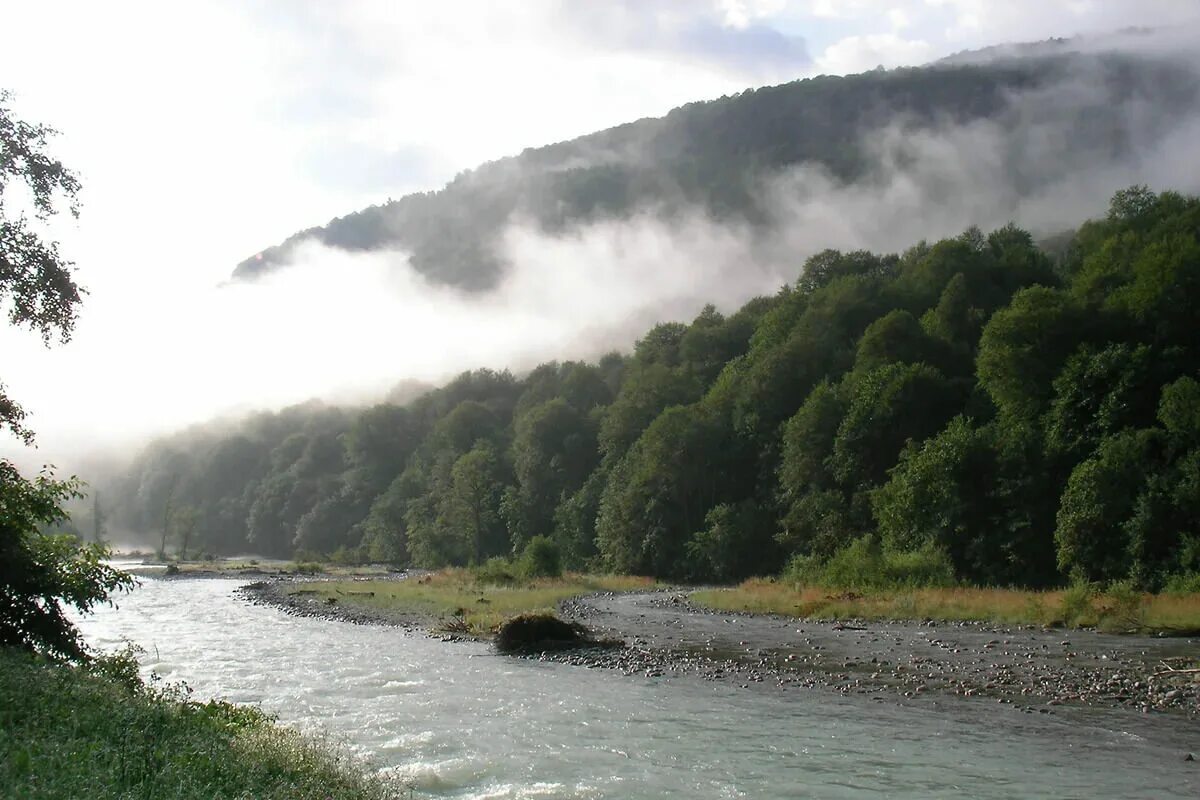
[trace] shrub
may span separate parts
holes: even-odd
[[[76,481],[59,482],[45,472],[32,480],[25,480],[10,461],[0,459],[0,645],[45,653],[58,658],[82,660],[88,656],[64,605],[85,613],[98,603],[107,602],[113,593],[133,588],[133,578],[105,563],[110,551],[98,544],[81,545],[74,537],[66,535],[44,535],[38,531],[57,526],[68,520],[61,504],[80,495]]]
[[[795,557],[784,572],[784,579],[803,585],[818,585],[832,588],[861,590],[866,589],[908,588],[952,585],[954,581],[953,567],[945,553],[936,547],[927,546],[915,551],[901,552],[889,552],[881,548],[873,537],[867,536],[856,540],[840,550],[823,563],[814,557]]]
[[[329,559],[332,563],[344,566],[358,566],[366,563],[365,554],[363,548],[353,547],[347,547],[343,545],[338,547],[330,556]]]
[[[504,586],[508,586],[517,583],[517,568],[510,560],[502,557],[493,557],[483,564],[473,568],[472,572],[477,583]]]
[[[1117,581],[1110,585],[1106,593],[1107,603],[1101,621],[1103,627],[1120,631],[1141,630],[1146,626],[1146,598],[1132,580]]]
[[[299,574],[303,574],[310,575],[322,573],[322,565],[314,562],[299,562],[295,564],[295,572]]]
[[[1094,618],[1095,611],[1093,605],[1093,601],[1096,595],[1096,588],[1095,584],[1082,581],[1077,581],[1064,592],[1060,607],[1060,615],[1065,625],[1074,627]]]
[[[1168,576],[1164,587],[1164,592],[1171,594],[1187,594],[1200,593],[1200,572],[1190,572],[1188,573],[1177,573]]]
[[[558,577],[562,575],[561,554],[558,545],[552,540],[544,536],[536,536],[531,538],[521,556],[518,566],[520,573],[527,578],[550,577]]]
[[[954,570],[949,558],[943,550],[933,546],[925,546],[919,550],[907,552],[885,553],[885,575],[888,585],[910,587],[946,587],[954,584]]]

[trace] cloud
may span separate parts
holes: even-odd
[[[440,152],[422,145],[400,145],[393,149],[381,149],[369,144],[362,144],[331,138],[309,144],[302,156],[302,162],[316,181],[325,186],[351,191],[378,193],[386,192],[396,197],[421,190],[451,178],[455,171]]]
[[[663,0],[625,0],[621,2],[598,4],[565,4],[560,13],[561,21],[575,37],[607,50],[658,55],[716,68],[742,80],[785,80],[804,75],[813,62],[802,36],[787,33],[771,25],[771,18],[787,4],[770,0],[724,0],[709,7],[685,6]]]
[[[513,266],[494,292],[472,296],[429,283],[407,266],[404,252],[347,253],[310,243],[299,248],[289,269],[252,284],[239,283],[195,292],[186,306],[147,309],[136,325],[110,334],[104,342],[83,338],[45,354],[43,364],[50,369],[36,383],[12,387],[38,414],[57,423],[40,432],[47,453],[124,444],[148,434],[162,433],[200,419],[253,408],[278,407],[315,397],[350,403],[377,398],[400,379],[443,380],[468,367],[529,368],[548,358],[593,357],[615,347],[628,347],[651,323],[664,318],[689,318],[714,298],[730,309],[754,294],[772,291],[790,277],[749,261],[750,237],[737,230],[718,227],[699,216],[686,217],[669,226],[648,215],[629,220],[599,224],[565,236],[550,236],[519,222],[507,230],[501,247]],[[69,375],[58,368],[69,362],[76,366]]]
[[[826,72],[941,55],[968,46],[1154,20],[1171,25],[1193,11],[1190,4],[920,3],[831,3],[846,15],[818,36],[805,28],[804,4],[716,2],[688,15],[666,0],[619,4],[395,4],[387,1],[166,4],[129,1],[112,5],[49,2],[14,6],[7,18],[14,30],[56,30],[60,58],[46,58],[44,40],[15,36],[0,52],[0,67],[20,92],[22,115],[63,129],[54,153],[84,174],[84,214],[78,227],[56,228],[90,292],[72,344],[46,351],[27,333],[0,327],[3,374],[11,395],[27,405],[48,454],[155,433],[230,409],[281,405],[310,397],[365,398],[404,377],[436,379],[466,367],[521,365],[627,345],[655,319],[689,317],[708,299],[728,307],[795,277],[804,256],[826,247],[893,249],[977,223],[987,227],[1012,220],[1040,228],[1065,227],[1102,210],[1112,190],[1131,183],[1200,190],[1199,127],[1194,115],[1166,117],[1132,103],[1121,110],[1135,123],[1128,153],[1087,163],[1058,158],[1055,140],[1080,133],[1052,114],[1064,95],[1027,96],[1013,108],[1032,120],[1015,139],[988,124],[917,132],[898,123],[870,141],[880,167],[867,183],[847,188],[817,168],[799,167],[769,182],[778,226],[769,232],[717,226],[697,212],[670,226],[647,215],[555,236],[518,222],[503,237],[508,258],[517,266],[494,293],[472,299],[427,284],[404,266],[404,253],[357,255],[307,248],[294,269],[252,286],[215,288],[239,257],[303,228],[398,193],[390,182],[417,181],[543,143],[562,139],[795,73],[811,52],[826,53]],[[1083,99],[1096,87],[1077,79],[1069,87]]]
[[[927,62],[934,50],[929,43],[923,40],[906,39],[892,33],[859,36],[844,37],[826,48],[816,60],[819,70],[829,74],[845,74],[861,72],[880,66],[887,68]]]

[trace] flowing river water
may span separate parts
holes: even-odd
[[[215,697],[260,706],[299,729],[329,733],[412,785],[415,798],[743,798],[960,797],[1194,798],[1200,795],[1200,762],[1184,762],[1182,743],[1145,735],[1149,725],[1124,726],[1125,715],[1076,718],[1014,713],[1010,707],[964,700],[905,706],[816,690],[747,689],[690,678],[630,677],[617,672],[501,657],[480,643],[447,643],[391,628],[292,616],[234,597],[237,580],[143,580],[141,587],[80,621],[88,642],[109,651],[131,642],[143,648],[143,668],[169,681],[185,681],[199,698]]]

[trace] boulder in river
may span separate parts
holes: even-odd
[[[498,627],[495,642],[498,651],[508,653],[568,649],[581,647],[620,644],[595,640],[584,626],[577,622],[567,622],[550,613],[523,614],[508,620]]]

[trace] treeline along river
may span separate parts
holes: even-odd
[[[1200,770],[1182,754],[1197,741],[1194,724],[1178,717],[1121,713],[1030,715],[993,702],[948,698],[915,698],[908,703],[761,684],[748,688],[681,677],[648,677],[498,656],[482,643],[448,643],[391,628],[293,616],[234,597],[239,581],[221,579],[168,581],[147,579],[131,594],[80,622],[89,643],[104,649],[118,649],[127,640],[144,648],[143,667],[169,681],[185,681],[198,698],[214,697],[259,705],[300,729],[327,732],[413,785],[415,797],[493,798],[944,797],[1195,797],[1200,795]]]

